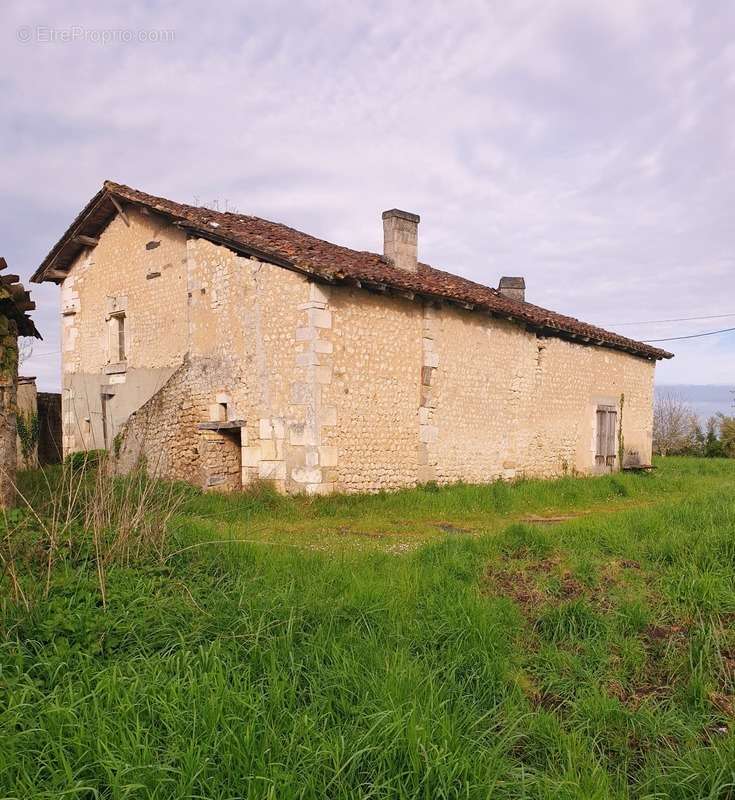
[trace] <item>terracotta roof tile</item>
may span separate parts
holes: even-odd
[[[543,335],[558,336],[587,344],[594,344],[624,350],[649,359],[671,358],[673,354],[529,303],[505,297],[495,289],[421,263],[415,274],[396,268],[380,254],[354,250],[322,240],[284,225],[255,217],[181,204],[106,180],[102,189],[81,212],[32,277],[34,281],[59,280],[82,246],[73,242],[76,235],[98,235],[116,212],[115,200],[143,206],[169,217],[173,223],[193,234],[218,242],[240,252],[248,253],[326,281],[364,286],[369,289],[389,290],[455,302],[467,307],[509,318],[526,325]]]

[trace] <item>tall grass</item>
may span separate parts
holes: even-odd
[[[43,565],[44,595],[48,595],[54,570],[60,566],[75,565],[87,561],[94,565],[103,606],[106,604],[106,574],[111,564],[129,565],[151,558],[160,562],[164,557],[171,520],[185,498],[182,486],[158,481],[141,461],[126,475],[117,475],[115,461],[103,451],[91,451],[66,460],[62,465],[35,471],[23,487],[16,487],[20,502],[18,508],[4,512],[0,529],[0,563],[10,583],[12,599],[29,607],[29,598],[23,587],[22,575],[26,576],[26,583],[37,584],[39,565]]]
[[[735,796],[735,720],[728,704],[735,693],[735,521],[734,468],[702,463],[701,470],[672,462],[654,476],[481,488],[462,487],[369,498],[283,499],[261,493],[251,498],[202,496],[188,490],[185,508],[176,515],[176,546],[165,559],[114,560],[106,574],[106,612],[101,609],[94,567],[58,562],[48,593],[27,611],[15,604],[3,608],[0,659],[0,797],[7,798],[528,798],[729,798]],[[332,519],[365,514],[451,520],[460,528],[464,508],[475,497],[474,514],[507,515],[501,532],[479,536],[452,534],[403,556],[343,551],[330,553],[233,541],[188,549],[186,521],[249,507],[250,518],[278,522],[283,508]],[[569,507],[600,508],[559,525],[537,526],[513,521],[519,512]],[[623,486],[629,507],[614,505]]]

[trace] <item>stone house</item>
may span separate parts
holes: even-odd
[[[0,275],[0,509],[13,505],[16,496],[15,479],[17,454],[16,443],[16,426],[18,379],[18,336],[41,337],[27,313],[36,307],[29,294],[19,282],[19,276],[10,274]],[[7,269],[7,263],[4,258],[0,258],[0,273]]]
[[[33,274],[33,281],[52,281],[61,285],[63,452],[100,447],[113,448],[124,465],[143,454],[159,473],[207,487],[236,489],[258,478],[272,480],[285,492],[376,491],[432,481],[441,483],[602,471],[650,461],[654,367],[670,353],[527,303],[523,278],[501,278],[498,288],[488,287],[417,262],[419,216],[394,209],[383,214],[384,253],[358,252],[263,219],[180,204],[106,181]]]

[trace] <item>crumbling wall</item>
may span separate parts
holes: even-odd
[[[8,318],[0,310],[0,508],[8,507],[14,504],[16,496],[15,485],[15,478],[17,458],[16,443],[16,407],[18,351],[17,342],[17,326],[14,320]]]
[[[133,413],[117,434],[112,447],[118,469],[126,473],[143,459],[150,474],[163,478],[183,480],[201,487],[240,488],[240,442],[234,454],[232,446],[214,444],[219,434],[201,430],[198,426],[209,418],[212,401],[212,387],[231,382],[231,365],[213,358],[197,358],[186,360],[158,392],[139,409]]]
[[[38,466],[39,417],[38,416],[36,378],[20,376],[17,383],[17,408],[16,421],[17,439],[16,444],[18,469],[30,469]]]

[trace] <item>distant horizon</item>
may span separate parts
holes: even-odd
[[[655,392],[660,395],[664,393],[674,393],[683,401],[688,404],[702,421],[706,421],[711,416],[721,413],[731,416],[735,414],[735,384],[660,384],[656,383],[654,388]]]

